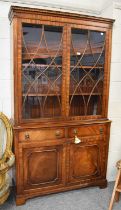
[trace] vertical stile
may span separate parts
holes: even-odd
[[[17,41],[18,45],[18,49],[17,47],[18,54],[17,59],[18,61],[17,62],[18,64],[17,69],[18,67],[17,71],[18,69],[17,74],[19,75],[17,75],[19,79],[18,80],[18,88],[19,88],[18,92],[18,96],[19,104],[18,108],[19,112],[18,110],[19,116],[19,121],[21,121],[22,117],[22,92],[19,90],[22,90],[22,78],[21,80],[22,76],[22,23],[19,19],[18,26],[18,31],[17,29],[18,33],[18,43]]]
[[[102,114],[103,117],[107,117],[108,106],[109,90],[110,73],[110,68],[111,52],[111,43],[112,29],[108,29],[106,32],[106,36],[105,49],[105,58],[104,73],[104,81],[103,96]]]
[[[66,100],[66,96],[65,92],[66,86],[66,26],[64,26],[63,29],[63,43],[62,41],[63,48],[62,63],[62,115],[64,118],[65,114]]]
[[[66,49],[66,95],[67,93],[66,98],[66,117],[70,116],[69,115],[69,94],[70,80],[70,50],[71,36],[71,28],[68,24],[67,26],[66,41],[66,46],[67,44]]]

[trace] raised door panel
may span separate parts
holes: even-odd
[[[64,181],[64,165],[65,159],[64,161],[65,154],[65,150],[63,145],[48,145],[44,146],[44,145],[37,146],[32,144],[32,146],[31,147],[27,145],[22,148],[23,158],[23,186],[24,190],[39,188],[46,188],[50,189],[57,185],[63,185]]]
[[[101,139],[98,137],[99,138],[94,137],[90,138],[86,137],[87,138],[81,138],[82,142],[78,144],[71,143],[70,145],[69,154],[69,171],[68,182],[76,183],[82,183],[86,181],[86,182],[90,182],[93,180],[102,178],[104,174],[103,174],[105,170],[105,164],[106,152],[106,148],[103,141],[101,143]]]

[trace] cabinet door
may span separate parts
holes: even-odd
[[[73,183],[78,182],[83,183],[86,179],[86,182],[89,181],[100,178],[103,176],[103,172],[105,171],[105,165],[104,161],[106,157],[106,149],[103,142],[99,137],[84,137],[80,139],[82,142],[78,144],[71,143],[69,147],[69,174],[68,181]]]
[[[106,35],[105,32],[101,31],[94,31],[90,29],[71,28],[71,32],[70,59],[70,77],[69,100],[69,115],[72,116],[81,116],[85,117],[91,115],[102,115],[103,94],[104,84],[104,75],[105,53],[105,39]]]
[[[21,150],[22,158],[20,161],[20,170],[22,175],[23,181],[23,190],[29,190],[39,188],[47,188],[48,190],[54,187],[55,189],[56,185],[61,186],[62,186],[64,182],[65,162],[65,149],[64,144],[58,143],[46,143],[34,143],[32,142],[31,144],[29,143],[22,144]]]
[[[22,101],[20,98],[21,104],[21,111],[23,120],[31,119],[36,120],[34,119],[61,118],[64,114],[64,98],[63,93],[65,90],[65,83],[64,70],[65,66],[64,62],[65,56],[63,56],[64,52],[65,41],[64,24],[57,23],[57,24],[48,21],[42,22],[41,20],[40,24],[36,24],[36,20],[34,24],[22,23],[22,56],[21,60],[22,64],[21,75],[19,74],[21,77],[21,95]]]

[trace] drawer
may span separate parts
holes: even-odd
[[[87,125],[77,126],[69,128],[69,137],[74,137],[75,135],[80,136],[88,136],[101,135],[106,133],[106,125],[99,124],[101,125]]]
[[[54,139],[65,138],[65,130],[64,128],[61,128],[57,129],[29,129],[19,132],[19,141],[32,140],[36,141],[37,140],[47,140]]]

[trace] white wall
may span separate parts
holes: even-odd
[[[101,15],[100,16],[112,18],[116,19],[113,29],[112,49],[111,70],[110,92],[109,105],[109,111],[108,116],[112,121],[109,152],[108,166],[108,170],[107,177],[109,181],[114,180],[116,171],[115,164],[117,160],[121,158],[121,93],[121,38],[121,9],[119,9],[120,5],[118,6],[117,7],[115,3],[106,4],[106,7],[103,7],[103,9],[99,11],[100,10],[95,10],[94,16],[96,13]],[[8,18],[8,14],[11,3],[9,2],[4,2],[0,1],[0,64],[1,62],[0,69],[0,111],[2,111],[10,118],[12,114],[11,108],[12,100],[12,69],[10,69],[10,26]],[[91,13],[88,9],[87,10],[88,6],[87,4],[86,10],[82,10],[82,12]]]
[[[9,4],[6,4],[2,2],[0,2],[0,65],[1,63],[0,68],[0,111],[2,111],[9,117],[11,117],[11,80],[10,63],[10,27],[8,18]]]

